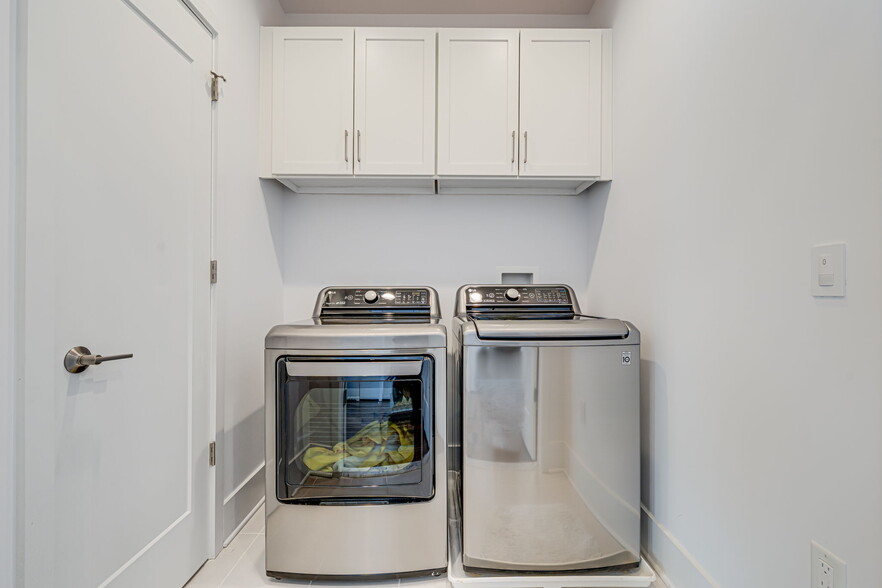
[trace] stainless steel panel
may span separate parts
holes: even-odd
[[[615,319],[540,320],[489,320],[474,320],[474,325],[478,333],[478,338],[484,341],[504,339],[534,340],[577,339],[625,339],[629,334],[629,328],[625,322]]]
[[[635,345],[545,346],[475,346],[463,348],[463,563],[470,567],[521,570],[576,570],[639,562],[639,345]],[[632,360],[625,365],[622,353],[631,353]]]
[[[535,462],[537,451],[537,420],[538,348],[520,347],[477,347],[466,350],[466,366],[481,365],[482,369],[471,369],[464,372],[465,387],[469,392],[465,406],[466,416],[464,431],[466,456],[475,459],[492,462],[509,463]]]
[[[302,361],[290,361],[285,363],[287,374],[291,377],[360,377],[383,376],[414,376],[420,374],[422,367],[422,361],[391,361],[387,362],[371,361],[347,362],[337,361],[333,362],[325,361],[316,362]]]
[[[271,329],[265,339],[266,349],[339,350],[393,350],[425,348],[447,348],[447,329],[441,324],[368,324],[342,325],[317,325],[312,321],[275,326]]]

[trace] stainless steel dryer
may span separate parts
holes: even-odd
[[[266,338],[266,571],[271,577],[331,580],[402,577],[445,573],[447,565],[446,438],[446,328],[439,324],[440,314],[436,291],[427,287],[324,288],[318,296],[312,320],[274,327]]]
[[[574,292],[567,285],[466,285],[458,290],[453,325],[457,381],[454,408],[453,446],[461,442],[461,456],[452,451],[454,463],[461,461],[463,564],[466,570],[482,569],[557,572],[639,564],[640,556],[639,375],[639,331],[627,321],[582,317]]]

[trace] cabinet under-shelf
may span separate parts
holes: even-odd
[[[273,176],[266,179],[275,179],[297,194],[430,195],[580,195],[600,178],[525,177],[447,176],[415,177],[397,176]]]

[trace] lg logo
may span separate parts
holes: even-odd
[[[622,352],[622,364],[623,366],[627,366],[631,365],[631,352]]]

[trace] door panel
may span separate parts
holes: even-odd
[[[524,30],[521,34],[521,106],[521,155],[520,176],[599,176],[601,163],[601,32],[589,30]]]
[[[356,145],[355,174],[416,175],[432,175],[435,171],[435,29],[385,29],[358,28],[355,33],[355,119]]]
[[[518,175],[517,146],[512,134],[518,130],[518,79],[519,51],[517,30],[448,29],[439,31],[438,86],[438,173],[446,175]]]
[[[273,30],[272,171],[276,175],[295,174],[351,174],[353,170],[353,29],[325,27],[287,27]]]
[[[86,0],[79,2],[28,3],[27,126],[25,316],[25,582],[27,586],[171,586],[183,584],[209,555],[209,391],[208,387],[209,299],[207,268],[210,253],[211,109],[208,88],[212,58],[212,36],[183,4],[151,0],[133,2]],[[134,353],[134,358],[92,366],[80,374],[69,374],[61,365],[66,350],[82,344],[96,354]]]

